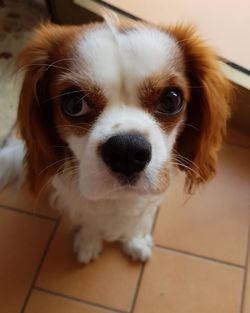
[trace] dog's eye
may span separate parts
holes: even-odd
[[[183,98],[182,94],[180,90],[176,88],[172,89],[168,89],[164,91],[160,97],[158,110],[162,113],[166,114],[168,116],[173,116],[177,114],[181,111],[183,104]]]
[[[68,116],[73,118],[76,117],[80,117],[86,114],[90,111],[90,108],[88,104],[85,96],[79,91],[65,91],[61,96],[61,107],[64,114]]]

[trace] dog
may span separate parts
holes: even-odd
[[[193,27],[180,25],[170,27],[158,26],[141,22],[106,22],[75,26],[41,25],[30,43],[19,56],[19,66],[25,73],[20,95],[17,123],[22,139],[15,144],[8,145],[0,151],[0,184],[2,188],[14,181],[26,180],[35,195],[48,183],[53,187],[51,196],[55,205],[59,206],[77,228],[73,246],[79,262],[86,264],[96,259],[102,251],[104,241],[119,241],[124,252],[135,260],[146,262],[151,256],[153,243],[151,231],[156,211],[178,168],[185,173],[185,185],[187,192],[192,192],[196,187],[209,180],[216,172],[217,152],[221,144],[230,111],[229,100],[230,84],[221,71],[216,54],[196,33]]]

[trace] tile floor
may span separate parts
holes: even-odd
[[[161,207],[154,228],[155,247],[152,259],[145,265],[134,263],[124,256],[116,244],[107,244],[103,253],[97,261],[87,266],[82,266],[77,263],[72,252],[71,243],[72,238],[68,224],[52,210],[46,200],[46,193],[37,199],[32,198],[25,187],[21,192],[10,188],[0,194],[0,312],[7,313],[95,313],[107,312],[166,313],[250,313],[250,249],[249,245],[250,159],[249,138],[241,141],[238,134],[231,133],[230,138],[224,146],[220,154],[218,174],[215,179],[191,197],[184,194],[182,190],[182,176],[177,177],[169,196]]]

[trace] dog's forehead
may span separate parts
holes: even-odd
[[[82,71],[86,78],[101,85],[105,84],[117,88],[119,84],[126,82],[134,83],[138,83],[144,79],[158,73],[167,72],[171,72],[180,66],[181,60],[181,53],[177,43],[170,35],[156,28],[144,27],[137,27],[123,31],[110,27],[106,24],[101,25],[103,26],[88,30],[78,41],[77,52],[77,72]]]

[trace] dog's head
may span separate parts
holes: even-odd
[[[77,176],[80,194],[90,199],[108,198],[122,193],[157,194],[163,192],[168,187],[171,168],[177,167],[186,172],[186,185],[189,190],[213,176],[216,166],[216,154],[219,147],[229,112],[228,101],[228,83],[219,69],[216,56],[190,27],[180,27],[164,28],[136,22],[127,25],[102,23],[83,26],[65,26],[45,25],[38,30],[33,40],[21,55],[19,61],[26,71],[20,98],[18,120],[22,136],[26,143],[27,151],[26,158],[29,182],[33,190],[38,191],[49,178],[59,172],[62,167]]]

